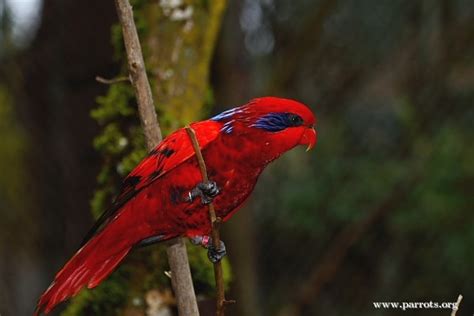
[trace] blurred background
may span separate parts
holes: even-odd
[[[228,309],[228,315],[399,315],[400,309],[376,309],[372,302],[455,302],[459,293],[464,295],[458,315],[474,314],[474,148],[473,143],[474,101],[474,3],[467,0],[398,0],[394,1],[270,0],[212,1],[135,0],[134,9],[161,124],[166,134],[190,121],[199,120],[258,96],[273,95],[297,99],[310,106],[318,117],[319,143],[309,154],[302,149],[293,150],[266,170],[247,206],[222,228],[228,251],[226,273],[230,291],[228,296],[238,301]],[[131,87],[123,79],[106,85],[95,80],[96,76],[119,79],[126,74],[122,43],[113,1],[35,0],[0,0],[0,315],[30,315],[39,296],[65,261],[75,252],[94,219],[112,199],[123,177],[145,154]],[[174,314],[169,282],[162,272],[168,269],[161,245],[134,252],[123,266],[96,290],[84,292],[54,313],[68,315],[167,315],[152,307],[154,297]],[[188,246],[202,315],[211,315],[213,277],[204,249]],[[418,309],[405,312],[418,315],[450,315],[450,309]]]

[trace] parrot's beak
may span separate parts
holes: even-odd
[[[299,144],[302,145],[307,145],[307,149],[306,150],[307,152],[311,150],[315,145],[317,141],[317,134],[313,126],[310,128],[306,128],[300,140]]]

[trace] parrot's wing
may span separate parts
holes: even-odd
[[[82,245],[83,245],[100,230],[111,220],[112,220],[121,208],[125,204],[144,188],[181,164],[195,156],[191,141],[185,129],[183,128],[171,134],[165,139],[143,159],[139,165],[123,180],[120,193],[110,207],[100,216],[84,239]],[[218,137],[223,124],[221,123],[210,120],[190,124],[194,130],[200,146],[203,149]]]

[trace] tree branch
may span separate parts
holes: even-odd
[[[134,87],[138,103],[139,114],[144,132],[148,149],[154,148],[162,139],[160,127],[158,123],[152,96],[151,90],[146,72],[141,48],[133,16],[132,8],[128,0],[115,0],[118,15],[122,28],[124,42],[126,50],[131,82]]]
[[[110,79],[106,79],[106,78],[100,76],[96,76],[95,79],[97,82],[110,85],[111,84],[113,84],[121,82],[130,82],[130,78],[125,76],[118,77]]]
[[[459,295],[454,307],[453,308],[451,314],[451,316],[456,316],[457,311],[459,310],[460,304],[463,298],[463,297],[461,294]]]
[[[130,79],[135,91],[138,103],[138,107],[142,128],[143,126],[147,146],[149,150],[153,149],[162,139],[161,131],[157,119],[150,86],[146,72],[141,48],[133,16],[132,8],[128,0],[115,0],[117,12],[122,28],[125,47],[126,49]],[[178,309],[180,315],[191,316],[199,316],[196,298],[193,286],[186,248],[182,238],[178,238],[169,244],[167,251],[170,266],[172,273],[172,284],[176,296]]]
[[[222,261],[214,262],[214,271],[216,286],[216,316],[224,316],[226,304],[235,303],[235,301],[231,300],[227,301],[225,298],[225,291],[223,277],[223,272],[221,262]],[[191,140],[199,165],[203,181],[205,182],[209,181],[206,165],[194,130],[189,126],[185,127],[187,133]],[[222,219],[217,217],[215,211],[214,205],[212,202],[208,205],[209,209],[209,216],[211,224],[212,234],[212,242],[215,249],[220,249],[220,238],[219,227]]]

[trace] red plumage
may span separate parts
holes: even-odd
[[[179,236],[193,237],[199,235],[209,235],[211,230],[208,214],[208,209],[198,198],[191,202],[185,201],[185,197],[202,180],[196,157],[189,137],[184,129],[179,129],[164,140],[124,179],[122,190],[110,209],[103,214],[92,230],[85,243],[57,274],[53,282],[41,297],[35,314],[47,313],[59,303],[76,294],[84,287],[93,288],[109,275],[135,245],[147,238],[159,235],[163,241]],[[226,111],[208,120],[191,124],[196,133],[207,166],[210,179],[216,182],[220,189],[220,194],[213,199],[217,215],[226,221],[242,204],[252,191],[259,175],[267,164],[277,158],[286,151],[300,144],[313,147],[316,142],[315,117],[307,107],[293,100],[267,97],[253,100],[246,105]]]

